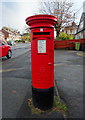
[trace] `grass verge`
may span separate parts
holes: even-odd
[[[49,110],[45,111],[41,110],[42,109],[35,108],[32,102],[32,98],[28,99],[28,106],[30,107],[32,114],[36,114],[39,115],[37,114],[47,113],[55,111],[55,112],[59,112],[63,114],[67,112],[67,108],[66,104],[65,104],[59,100],[57,96],[54,96],[54,101],[53,108]]]

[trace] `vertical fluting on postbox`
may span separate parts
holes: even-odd
[[[57,21],[57,17],[56,17],[52,15],[47,15],[41,14],[43,15],[37,15],[31,16],[26,19],[26,24],[30,26],[31,33],[31,55],[32,73],[32,95],[33,105],[38,108],[43,110],[47,110],[51,108],[52,108],[53,104],[54,90],[54,25],[55,25]]]

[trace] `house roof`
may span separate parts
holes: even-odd
[[[9,32],[7,30],[3,29],[1,31],[5,36],[5,38],[9,37]]]
[[[66,30],[73,30],[78,28],[76,27],[78,27],[74,21],[71,23],[72,24],[67,26],[63,29]]]
[[[0,30],[3,32],[1,33],[8,34],[20,35],[20,32],[16,31],[12,31],[4,29]]]

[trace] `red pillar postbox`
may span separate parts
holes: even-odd
[[[44,110],[50,109],[53,105],[54,87],[54,25],[55,25],[57,21],[57,17],[50,15],[33,15],[35,16],[31,16],[26,19],[26,24],[30,26],[31,34],[31,54],[32,72],[32,94],[33,102],[34,106]]]

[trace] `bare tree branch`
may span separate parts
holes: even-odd
[[[55,28],[58,34],[56,35],[59,35],[61,29],[67,25],[68,24],[72,22],[73,20],[73,15],[71,9],[73,5],[74,4],[68,1],[70,0],[51,0],[53,1],[49,0],[44,1],[46,0],[42,0],[40,10],[39,8],[39,13],[46,14],[48,14],[53,15],[58,17],[58,22],[55,26]]]

